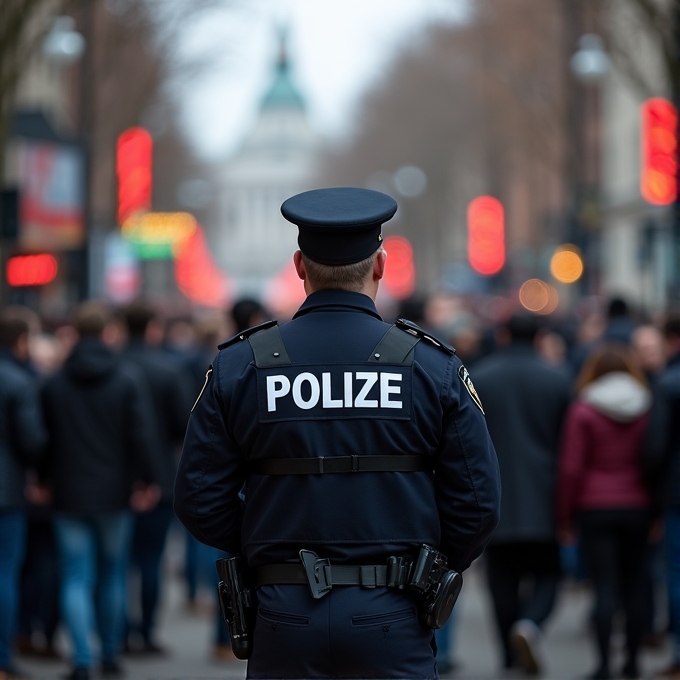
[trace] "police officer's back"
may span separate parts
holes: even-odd
[[[380,228],[396,211],[396,203],[386,195],[359,189],[344,188],[306,192],[283,203],[282,214],[301,229],[294,262],[309,297],[290,323],[254,328],[223,344],[190,420],[175,487],[175,510],[184,524],[200,540],[245,559],[246,575],[258,598],[248,677],[435,677],[432,629],[423,624],[422,606],[406,586],[423,543],[441,551],[448,559],[448,567],[461,573],[481,552],[498,520],[499,494],[497,462],[474,386],[452,349],[407,324],[390,328],[377,314],[374,301],[385,264]]]

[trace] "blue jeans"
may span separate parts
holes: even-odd
[[[127,599],[126,577],[132,536],[133,516],[129,510],[111,513],[93,514],[55,514],[55,528],[61,564],[61,582],[60,599],[63,620],[71,638],[74,652],[73,665],[88,667],[92,665],[93,653],[90,642],[90,635],[97,623],[101,644],[101,656],[104,661],[114,660],[119,654],[124,630]]]
[[[25,541],[25,517],[23,512],[18,510],[0,510],[0,670],[9,668],[12,664],[12,649],[17,621],[17,612],[19,585],[19,574],[23,557]]]
[[[673,635],[675,647],[674,652],[674,660],[680,664],[680,506],[673,506],[666,515],[666,530],[667,570],[669,601],[669,608],[670,630]]]
[[[135,515],[131,557],[132,567],[140,573],[140,588],[141,620],[138,626],[130,624],[131,629],[138,629],[145,643],[152,643],[158,604],[161,579],[161,572],[160,567],[167,534],[171,521],[174,516],[171,501],[159,503],[153,510]]]

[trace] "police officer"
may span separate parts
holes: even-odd
[[[380,192],[346,187],[304,192],[283,202],[283,216],[300,228],[294,263],[308,297],[291,321],[278,327],[273,321],[245,331],[221,345],[190,418],[175,486],[175,512],[191,533],[203,542],[243,558],[245,577],[255,594],[251,652],[248,678],[437,677],[433,630],[444,621],[429,618],[413,579],[424,554],[444,553],[448,568],[461,574],[482,551],[499,519],[500,490],[496,456],[487,429],[481,404],[469,376],[451,348],[407,321],[390,326],[378,314],[374,303],[386,263],[380,227],[396,213],[396,201]],[[423,580],[451,579],[433,567],[429,561]]]

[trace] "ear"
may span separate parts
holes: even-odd
[[[384,275],[387,256],[387,253],[382,247],[378,252],[375,258],[373,268],[373,279],[377,281],[382,279]]]
[[[293,259],[294,265],[298,276],[302,281],[306,281],[307,275],[301,251],[297,250],[294,254]]]

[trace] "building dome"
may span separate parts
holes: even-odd
[[[279,49],[279,53],[275,68],[274,78],[269,88],[262,99],[262,108],[294,108],[305,109],[305,104],[304,99],[294,84],[291,77],[288,57],[287,52],[286,35],[283,31],[280,35]]]

